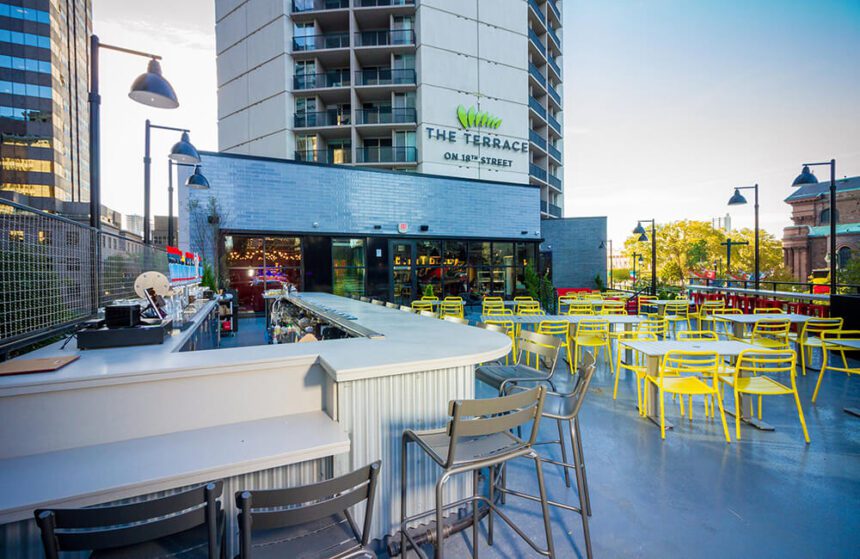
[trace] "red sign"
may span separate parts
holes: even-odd
[[[399,223],[397,227],[398,232],[401,233],[407,233],[409,229],[408,223]]]

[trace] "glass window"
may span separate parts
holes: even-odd
[[[444,264],[448,266],[463,266],[467,261],[467,243],[464,241],[445,241],[444,246]]]
[[[439,241],[419,240],[417,243],[417,264],[420,266],[438,266],[441,262],[441,250]]]
[[[263,266],[263,238],[235,236],[228,235],[224,237],[224,253],[226,256],[226,263],[228,267],[244,267],[248,266],[259,267]]]
[[[334,295],[346,296],[354,294],[360,296],[365,294],[364,286],[365,284],[365,268],[335,268],[333,276],[334,283],[333,288]]]
[[[491,242],[473,242],[475,241],[469,243],[469,264],[474,266],[487,265],[491,263]]]
[[[365,267],[365,243],[364,239],[334,239],[332,242],[332,249],[333,265],[335,268],[342,267]]]
[[[265,237],[265,264],[268,268],[272,266],[279,267],[293,267],[301,265],[301,240],[297,237]]]
[[[536,268],[535,249],[535,243],[517,243],[516,247],[517,255],[517,266],[525,266],[530,265]]]
[[[513,265],[513,242],[493,242],[493,265],[508,266]]]

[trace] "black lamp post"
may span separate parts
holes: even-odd
[[[196,149],[189,141],[189,131],[185,129],[152,124],[148,118],[145,125],[144,183],[144,244],[151,245],[150,202],[151,178],[150,167],[151,169],[150,147],[151,129],[156,129],[183,132],[180,141],[174,144],[168,157],[174,162],[183,164],[196,165],[200,163],[200,157]],[[172,193],[169,201],[172,206]],[[168,224],[169,229],[173,227]]]
[[[186,179],[185,186],[191,189],[209,189],[209,183],[205,176],[202,174],[200,165],[189,164],[185,163],[175,163],[173,159],[169,159],[168,204],[168,237],[167,244],[170,246],[175,246],[175,232],[173,218],[173,167],[194,167],[194,172]]]
[[[809,163],[804,163],[801,174],[793,181],[792,186],[802,186],[808,184],[815,184],[819,182],[815,176],[809,169],[810,166],[817,166],[830,165],[830,201],[829,206],[830,220],[830,239],[829,246],[830,258],[829,262],[830,274],[830,291],[831,297],[836,291],[836,272],[837,266],[836,243],[836,229],[837,219],[836,196],[836,160],[832,158],[829,162]]]
[[[755,237],[754,242],[754,288],[759,291],[760,283],[760,243],[759,239],[760,235],[759,230],[759,187],[757,183],[752,186],[744,186],[736,187],[734,193],[728,202],[728,205],[742,205],[747,203],[747,201],[740,191],[746,189],[754,189],[754,216],[755,221],[754,232]]]
[[[601,241],[599,248],[604,250],[607,242],[609,243],[609,280],[607,283],[610,289],[614,287],[613,268],[613,249],[612,240],[610,239],[606,241]]]
[[[90,152],[90,225],[96,229],[101,229],[100,214],[100,112],[99,75],[99,50],[102,48],[148,58],[150,59],[147,71],[136,79],[130,88],[129,97],[142,104],[159,108],[176,108],[179,104],[175,93],[169,82],[162,76],[159,61],[161,56],[101,43],[96,35],[91,35],[90,40],[90,90],[88,99],[90,111],[89,136]]]
[[[640,220],[634,229],[632,234],[638,234],[640,242],[648,242],[648,236],[645,230],[642,226],[643,222],[651,224],[651,272],[652,276],[651,281],[651,294],[656,297],[657,291],[656,256],[656,223],[654,219],[650,219],[646,220]]]

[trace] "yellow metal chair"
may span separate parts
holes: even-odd
[[[686,324],[687,329],[691,329],[689,309],[689,303],[686,301],[673,302],[665,303],[663,317],[668,321],[671,326],[673,335],[675,335],[677,331],[677,324],[682,322]]]
[[[822,343],[822,364],[811,401],[815,404],[823,376],[826,370],[843,372],[849,375],[854,374],[860,375],[860,367],[849,367],[846,357],[844,346],[839,346],[839,341],[851,341],[855,342],[860,341],[860,330],[841,330],[837,331],[821,332],[820,336]],[[840,352],[842,357],[843,367],[832,366],[828,364],[828,353],[836,351]]]
[[[536,301],[533,297],[529,296],[516,296],[512,299],[516,302],[521,302],[519,301],[528,302],[536,302]]]
[[[657,308],[653,305],[653,301],[657,301],[659,299],[655,296],[645,295],[639,295],[637,298],[637,314],[653,314],[657,313]]]
[[[463,304],[464,302],[463,298],[458,296],[446,296],[443,300],[443,301],[448,302],[454,302],[458,303]]]
[[[559,296],[557,302],[557,308],[559,314],[564,314],[564,307],[572,304],[576,302],[579,298],[573,293],[567,293],[567,294]]]
[[[459,318],[464,318],[464,305],[458,302],[445,300],[439,304],[439,313],[440,317],[444,317],[449,316]]]
[[[506,308],[503,300],[499,297],[485,297],[482,302],[482,314],[486,315],[489,314],[497,314],[491,311],[505,310]]]
[[[569,304],[567,315],[595,315],[593,306],[589,303],[584,303],[580,300],[579,302],[573,302]]]
[[[805,377],[807,364],[811,365],[814,349],[818,348],[822,350],[822,360],[823,358],[823,346],[821,338],[821,333],[831,331],[843,329],[844,320],[841,316],[831,318],[813,318],[809,320],[802,325],[798,334],[788,333],[789,340],[796,344],[802,369],[802,373]]]
[[[483,308],[482,314],[489,316],[513,316],[514,314],[512,310],[508,308],[501,306],[497,306],[491,305]]]
[[[723,318],[714,317],[715,329],[719,335],[721,334],[729,339],[733,338],[733,323]],[[739,315],[744,313],[739,309],[726,307],[720,312],[714,314],[727,315]],[[722,333],[720,330],[720,325],[722,328]]]
[[[697,314],[698,329],[702,330],[705,329],[709,324],[712,330],[716,331],[716,326],[717,322],[713,315],[718,314],[722,314],[725,309],[725,302],[721,300],[705,300],[699,307]]]
[[[615,378],[614,380],[613,401],[617,398],[618,387],[620,374],[622,370],[632,371],[636,376],[637,398],[637,404],[640,415],[644,414],[644,410],[642,396],[642,383],[647,373],[645,356],[639,352],[632,350],[632,359],[630,363],[626,363],[622,360],[622,356],[625,350],[625,342],[636,341],[658,341],[655,333],[634,331],[618,332],[618,345],[616,353]]]
[[[783,309],[774,307],[766,307],[762,308],[756,307],[753,312],[753,314],[785,314],[785,311]]]
[[[708,330],[685,330],[677,333],[677,341],[719,341],[719,337],[715,332]]]
[[[580,353],[583,348],[595,348],[595,360],[601,348],[604,349],[604,358],[610,366],[610,370],[614,371],[609,331],[609,322],[604,319],[582,319],[576,326],[575,335],[573,339],[575,346],[573,363],[578,364]]]
[[[652,333],[656,335],[658,339],[662,339],[666,337],[668,330],[668,322],[665,318],[659,317],[653,317],[640,322],[637,326],[636,331],[643,333]]]
[[[439,301],[438,297],[434,296],[431,296],[425,295],[421,297],[421,301],[437,302]]]
[[[411,306],[412,310],[417,313],[418,312],[426,311],[433,312],[433,308],[434,306],[431,301],[423,300],[415,300],[417,301],[412,301]]]
[[[741,439],[740,421],[740,395],[745,394],[759,397],[759,418],[761,418],[761,400],[762,396],[781,395],[793,395],[797,408],[798,414],[806,443],[810,441],[796,384],[796,354],[789,349],[751,349],[740,352],[732,375],[720,375],[720,382],[730,385],[734,390],[736,439]],[[788,375],[790,382],[790,387],[771,377]]]
[[[616,315],[627,315],[627,312],[625,303],[621,301],[609,300],[603,302],[601,309],[601,314]]]
[[[755,322],[753,329],[748,340],[744,340],[752,344],[765,347],[769,349],[790,349],[790,344],[788,336],[791,324],[789,320],[769,319],[763,319]]]
[[[666,353],[659,367],[657,376],[646,374],[645,381],[654,384],[658,390],[660,423],[661,427],[661,438],[665,440],[665,393],[678,394],[683,402],[683,396],[701,395],[706,398],[710,395],[718,404],[726,442],[731,443],[721,398],[718,391],[718,381],[719,355],[712,351],[687,351],[673,350]],[[648,391],[644,390],[645,405],[648,405]],[[692,421],[693,406],[689,405],[689,417]],[[705,380],[711,378],[711,385]]]
[[[514,312],[518,315],[526,315],[545,314],[542,310],[539,303],[533,300],[526,301],[515,301],[515,308]]]
[[[536,332],[539,334],[548,335],[559,337],[562,341],[560,348],[566,352],[570,371],[572,375],[574,371],[574,363],[572,356],[570,333],[570,323],[563,320],[547,320],[539,322]]]

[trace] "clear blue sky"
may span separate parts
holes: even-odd
[[[657,218],[659,222],[685,218],[708,219],[726,214],[733,185],[761,183],[762,226],[779,236],[789,220],[789,207],[782,202],[803,161],[837,159],[839,177],[860,174],[860,0],[563,0],[564,26],[565,163],[566,215],[608,215],[610,236],[620,243],[639,218]],[[126,98],[128,86],[146,62],[107,51],[102,57],[104,202],[124,213],[142,213],[143,120],[148,117],[161,124],[192,128],[192,140],[200,149],[217,149],[217,134],[213,0],[147,0],[94,0],[94,26],[103,41],[163,54],[163,70],[176,87],[182,106],[175,111],[160,111],[135,104]],[[153,141],[154,213],[166,213],[166,154],[177,137],[159,132]],[[731,209],[735,227],[752,226],[752,206]]]

